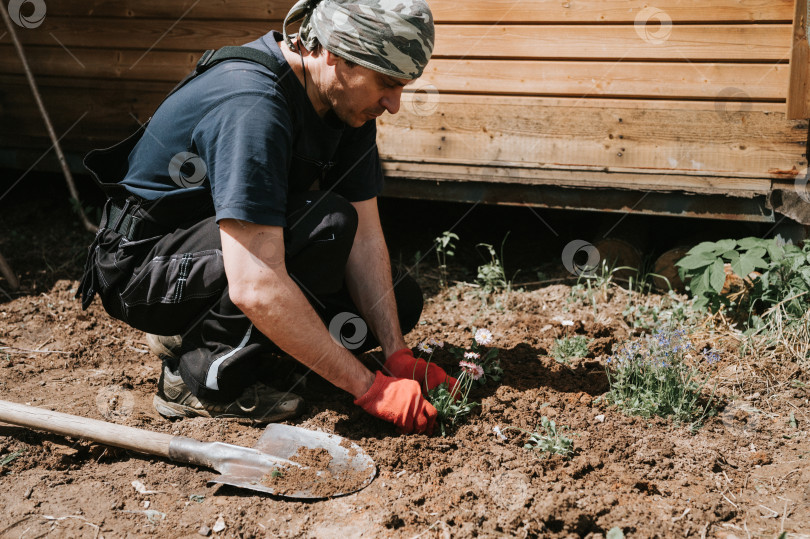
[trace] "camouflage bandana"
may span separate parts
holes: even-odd
[[[293,7],[285,19],[283,28],[285,41],[290,48],[294,50],[291,37],[287,33],[287,25],[302,19],[301,28],[298,37],[307,49],[312,50],[317,41],[327,50],[345,59],[368,68],[397,78],[416,79],[421,75],[432,53],[434,42],[434,30],[433,17],[426,0],[300,0]]]

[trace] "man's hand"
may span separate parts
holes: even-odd
[[[377,370],[374,382],[366,394],[353,402],[375,417],[394,423],[399,433],[423,433],[432,434],[438,411],[426,400],[422,396],[419,385],[416,381],[389,377]]]
[[[423,359],[415,357],[410,349],[404,348],[393,353],[387,360],[383,367],[392,375],[397,378],[403,378],[415,380],[421,384],[425,391],[433,389],[443,383],[447,382],[449,391],[452,395],[457,379],[450,376],[440,367],[433,363],[429,363]]]

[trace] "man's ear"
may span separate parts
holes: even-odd
[[[338,64],[342,59],[342,58],[328,50],[322,47],[322,53],[325,57],[327,65],[334,66]]]

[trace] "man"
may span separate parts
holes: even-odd
[[[377,115],[398,112],[403,87],[421,74],[432,52],[434,31],[431,12],[424,0],[306,0],[294,5],[284,24],[284,35],[272,32],[246,46],[271,56],[276,68],[253,61],[225,60],[197,76],[166,98],[116,174],[124,191],[108,200],[101,228],[91,249],[81,291],[86,306],[97,291],[108,313],[150,334],[150,345],[160,351],[165,363],[153,404],[164,417],[239,416],[258,422],[278,421],[301,413],[302,398],[256,381],[262,372],[273,372],[273,354],[282,351],[356,398],[354,402],[371,414],[395,424],[400,432],[431,432],[437,413],[421,393],[444,382],[455,383],[440,367],[415,359],[402,338],[418,321],[422,309],[421,290],[409,276],[393,278],[375,199],[382,189],[382,174],[375,142]],[[379,345],[387,359],[382,368],[373,373],[352,355]],[[286,26],[303,18],[299,35],[287,36]]]

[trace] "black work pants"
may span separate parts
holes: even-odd
[[[183,344],[178,367],[184,381],[195,395],[209,399],[226,400],[235,398],[246,387],[256,381],[258,371],[267,372],[267,364],[280,350],[255,328],[251,322],[230,300],[224,267],[219,227],[212,216],[153,237],[129,239],[116,230],[115,223],[107,223],[110,207],[108,202],[101,228],[91,249],[88,272],[107,312],[137,329],[160,335],[183,334]],[[379,344],[352,301],[345,286],[345,268],[357,227],[357,215],[352,205],[336,194],[310,191],[289,196],[284,240],[287,271],[303,292],[335,339],[355,354],[375,348]],[[419,320],[423,304],[420,286],[408,275],[394,275],[394,290],[403,334],[411,330]],[[148,204],[134,204],[134,216],[151,216]]]

